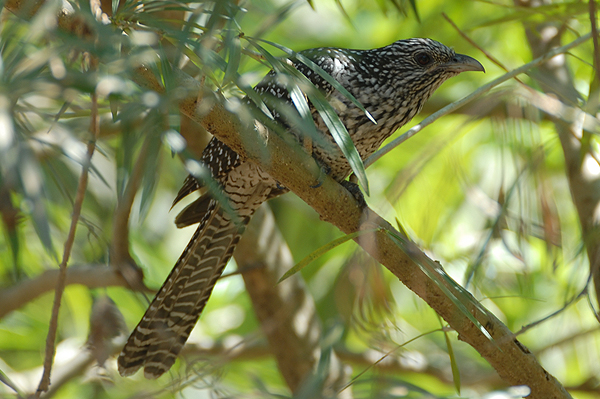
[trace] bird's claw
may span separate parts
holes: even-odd
[[[330,171],[331,173],[331,168],[327,166],[321,166],[320,170],[320,174],[319,176],[316,184],[312,186],[309,187],[314,188],[318,188],[322,185],[324,180],[324,176],[329,175]]]
[[[367,207],[367,204],[363,194],[358,184],[354,182],[346,180],[343,181],[339,183],[350,192],[356,200],[357,201],[360,208],[363,209]]]

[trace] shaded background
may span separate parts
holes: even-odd
[[[50,21],[55,10],[45,7],[29,22],[3,10],[1,26],[0,105],[0,206],[5,230],[0,242],[0,310],[0,369],[23,395],[34,392],[40,377],[53,297],[52,271],[58,268],[69,227],[78,180],[90,135],[90,93],[96,88],[101,122],[86,195],[68,267],[79,270],[79,280],[66,286],[59,318],[58,343],[50,396],[114,398],[145,397],[292,397],[256,317],[242,277],[238,273],[220,280],[179,362],[166,377],[147,382],[140,373],[130,379],[117,376],[115,356],[148,304],[143,294],[132,292],[115,274],[114,241],[117,204],[133,181],[140,183],[129,222],[130,267],[141,266],[145,287],[159,288],[196,227],[177,230],[172,221],[183,205],[168,209],[187,173],[183,161],[193,154],[172,155],[181,129],[187,129],[171,100],[157,99],[129,80],[139,62],[153,63],[168,78],[167,60],[172,60],[196,77],[202,70],[206,84],[228,97],[240,95],[240,89],[210,63],[198,65],[190,52],[184,60],[178,51],[198,41],[194,34],[210,20],[203,16],[181,33],[177,3],[147,2],[137,10],[127,2],[107,26],[94,21],[82,2],[81,11],[102,35],[100,42],[62,33]],[[570,192],[578,195],[557,126],[571,121],[541,93],[557,91],[563,82],[543,83],[544,69],[506,83],[456,113],[445,116],[369,168],[370,206],[389,221],[398,220],[411,238],[514,332],[565,307],[564,311],[518,337],[537,356],[542,365],[578,398],[599,398],[599,338],[595,295],[586,293],[590,272],[588,251],[598,241],[593,214],[578,213]],[[342,395],[359,398],[434,397],[478,397],[507,388],[481,356],[449,331],[441,332],[442,322],[429,307],[351,242],[329,250],[302,271],[301,289],[316,306],[321,354],[334,352],[349,380],[364,371]],[[470,1],[419,1],[416,10],[408,3],[353,1],[278,2],[242,1],[226,29],[270,40],[295,50],[323,46],[372,49],[408,37],[430,37],[482,61],[487,74],[464,74],[443,84],[412,124],[505,72],[459,34],[442,13],[508,69],[516,68],[547,50],[524,34],[549,26],[566,43],[591,30],[588,4],[577,2],[555,2],[533,9],[529,3]],[[291,193],[268,204],[291,255],[290,266],[342,234]],[[553,93],[571,113],[581,109],[596,115],[593,42],[588,41],[565,56],[572,95]],[[578,140],[581,174],[594,181],[600,172],[597,155],[598,119]],[[255,85],[269,68],[243,53],[238,70],[243,81]],[[320,385],[318,369],[294,397],[316,397],[310,388]],[[192,10],[212,10],[211,2],[187,3]],[[16,397],[13,390],[0,384],[2,397]],[[224,274],[237,272],[236,262],[231,262]],[[583,187],[593,197],[600,193]]]

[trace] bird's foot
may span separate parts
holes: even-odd
[[[320,170],[320,174],[315,185],[311,186],[311,188],[319,188],[323,183],[325,176],[330,174],[329,173],[331,172],[331,168],[327,166],[321,166]]]
[[[356,200],[357,201],[360,208],[363,209],[367,207],[367,204],[363,194],[358,184],[354,182],[346,180],[343,181],[339,183],[350,192]]]
[[[287,190],[287,187],[283,186],[282,184],[277,181],[276,182],[276,186],[277,190]]]

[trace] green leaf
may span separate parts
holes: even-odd
[[[345,126],[341,121],[330,103],[326,100],[324,96],[317,91],[308,93],[309,98],[328,128],[336,143],[340,148],[358,179],[364,190],[367,196],[369,196],[369,189],[367,177],[363,162]]]
[[[0,371],[0,382],[12,389],[12,390],[18,394],[18,397],[25,397],[25,394],[24,394],[18,389],[16,384],[1,370]]]
[[[113,122],[115,122],[119,112],[119,107],[121,103],[121,102],[116,96],[112,95],[110,95],[108,99],[109,101],[109,106]]]
[[[308,133],[313,139],[317,139],[322,136],[316,127],[307,101],[304,95],[297,84],[295,84],[288,88],[291,100],[298,111],[303,122],[302,125],[306,130],[303,129],[303,133]],[[250,41],[259,51],[277,72],[288,72],[295,76],[302,75],[292,67],[271,55],[266,49],[250,40]],[[277,107],[277,103],[270,105],[273,107]],[[260,98],[256,92],[252,90],[256,96]],[[285,115],[289,117],[289,113]]]
[[[33,225],[37,235],[49,255],[57,260],[57,255],[53,247],[52,239],[48,217],[45,206],[44,181],[39,165],[33,158],[32,154],[22,154],[18,167],[20,182],[24,194],[28,201],[30,208],[30,214]]]
[[[357,382],[359,378],[388,357],[389,356],[398,350],[415,341],[423,337],[439,331],[438,329],[420,334],[401,344],[392,349],[387,352],[376,361],[367,367],[352,378],[350,382],[345,385],[339,392],[341,392]]]
[[[460,373],[453,350],[452,344],[448,332],[444,328],[443,323],[441,317],[438,316],[438,318],[442,327],[442,331],[443,331],[450,360],[452,373],[453,377],[453,381],[457,392],[460,396],[460,390],[461,384]]]
[[[155,122],[154,127],[148,127],[147,145],[142,146],[142,150],[148,153],[139,156],[145,156],[145,166],[143,172],[141,197],[139,206],[140,220],[144,220],[150,207],[156,188],[158,178],[157,174],[160,169],[159,161],[160,163],[161,135],[162,131],[157,131],[159,126],[161,126],[160,117],[151,117],[147,119],[150,123]]]
[[[521,23],[530,22],[543,22],[556,21],[562,23],[570,18],[576,18],[578,15],[587,14],[588,10],[587,2],[570,2],[558,3],[548,4],[532,7],[507,7],[507,13],[491,20],[485,21],[474,26],[479,28],[492,26],[509,22],[517,21]]]
[[[225,74],[223,80],[224,84],[231,81],[235,80],[239,68],[241,56],[241,50],[240,39],[235,31],[228,31],[224,43],[226,51],[229,56],[227,66],[225,70]]]
[[[380,229],[368,229],[366,230],[360,230],[346,235],[334,240],[323,246],[314,251],[307,256],[286,272],[277,282],[280,283],[301,270],[313,261],[326,253],[332,249],[350,240],[352,240],[366,233],[372,233]]]
[[[112,0],[111,4],[112,14],[113,16],[117,15],[117,13],[119,6],[120,1],[118,0]]]
[[[180,154],[184,161],[184,165],[188,173],[195,177],[203,188],[206,188],[211,197],[215,200],[224,211],[231,217],[233,222],[237,224],[241,223],[242,221],[236,211],[231,206],[229,198],[223,191],[220,184],[213,176],[208,168],[202,163],[196,160],[194,155],[186,149]]]
[[[274,27],[281,24],[288,19],[291,11],[298,7],[305,5],[299,1],[292,0],[284,4],[279,8],[267,19],[262,22],[261,26],[255,32],[253,36],[256,37],[262,37],[270,30]],[[314,6],[311,0],[308,0],[309,4],[314,10]]]
[[[409,0],[409,2],[413,11],[415,13],[415,17],[419,23],[420,22],[421,22],[417,7],[416,2],[416,0]]]
[[[335,2],[338,7],[338,8],[347,21],[354,27],[353,23],[351,18],[345,9],[341,1],[342,0],[335,0]]]

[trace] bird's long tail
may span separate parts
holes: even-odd
[[[215,200],[210,199],[205,213],[196,232],[141,320],[130,336],[118,359],[119,373],[123,376],[131,375],[143,366],[145,378],[157,378],[170,369],[193,328],[209,297],[215,284],[222,273],[250,217],[234,221],[231,216],[224,212]]]

